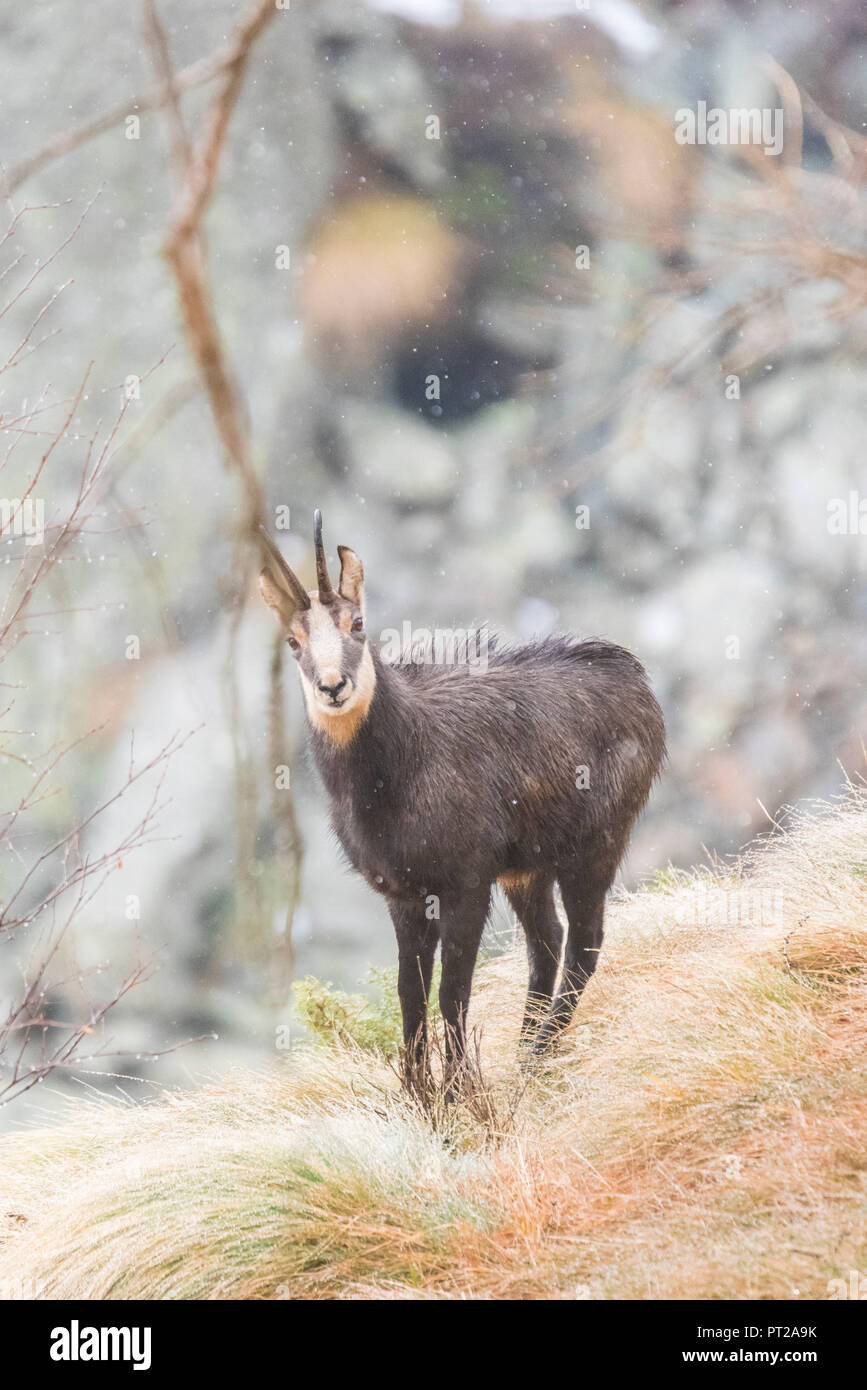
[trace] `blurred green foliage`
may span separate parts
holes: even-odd
[[[371,995],[343,991],[310,975],[294,983],[292,989],[296,1014],[316,1039],[327,1044],[350,1043],[389,1056],[397,1055],[402,1039],[401,1015],[397,989],[397,965],[385,968],[371,968],[368,975]],[[440,1014],[436,1001],[439,987],[440,966],[437,961],[431,991],[430,1014],[433,1019]]]

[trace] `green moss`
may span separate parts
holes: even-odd
[[[373,988],[372,995],[345,992],[311,975],[293,984],[294,1006],[300,1019],[317,1039],[328,1044],[349,1043],[390,1056],[398,1052],[402,1039],[402,1023],[397,987],[397,968],[371,968],[368,978]],[[438,990],[439,966],[435,970],[431,996],[431,1015],[438,1013],[435,1001]]]

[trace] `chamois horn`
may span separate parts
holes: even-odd
[[[285,560],[264,526],[260,525],[259,529],[267,558],[271,560],[286,585],[291,596],[296,602],[299,609],[307,610],[311,606],[309,596]]]
[[[314,512],[314,542],[317,583],[320,602],[325,603],[331,602],[336,598],[328,573],[322,537],[322,520],[321,511],[317,508]]]

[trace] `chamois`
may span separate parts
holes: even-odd
[[[500,882],[524,929],[529,961],[529,986],[521,1033],[522,1044],[541,1054],[570,1020],[602,947],[605,896],[665,755],[664,719],[637,658],[611,642],[552,637],[517,648],[490,647],[486,670],[466,663],[385,663],[366,638],[362,561],[352,549],[339,545],[340,577],[336,591],[330,585],[318,511],[313,515],[317,590],[306,592],[263,529],[265,565],[258,580],[262,596],[277,618],[298,665],[317,764],[331,802],[332,824],[350,862],[386,899],[398,941],[398,977],[407,1075],[425,1074],[427,1005],[436,946],[441,945],[442,975],[439,998],[444,1021],[447,1071],[455,1078],[465,1054],[467,1013],[473,972],[494,883]],[[569,927],[564,933],[553,902],[558,882]]]

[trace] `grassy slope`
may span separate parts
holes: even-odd
[[[482,1121],[461,1105],[432,1124],[397,1094],[393,1069],[368,1046],[377,1030],[367,1018],[360,1048],[347,1039],[295,1053],[271,1075],[237,1074],[218,1086],[140,1106],[82,1104],[64,1127],[13,1134],[0,1142],[0,1289],[21,1280],[52,1297],[566,1297],[827,1297],[827,1280],[867,1266],[867,800],[854,790],[841,807],[802,820],[737,870],[663,877],[654,887],[613,904],[603,962],[581,1005],[580,1018],[555,1061],[528,1083],[511,1121]],[[525,976],[520,954],[485,964],[477,976],[475,1012],[494,1111],[508,1115],[518,1082],[511,1062]]]

